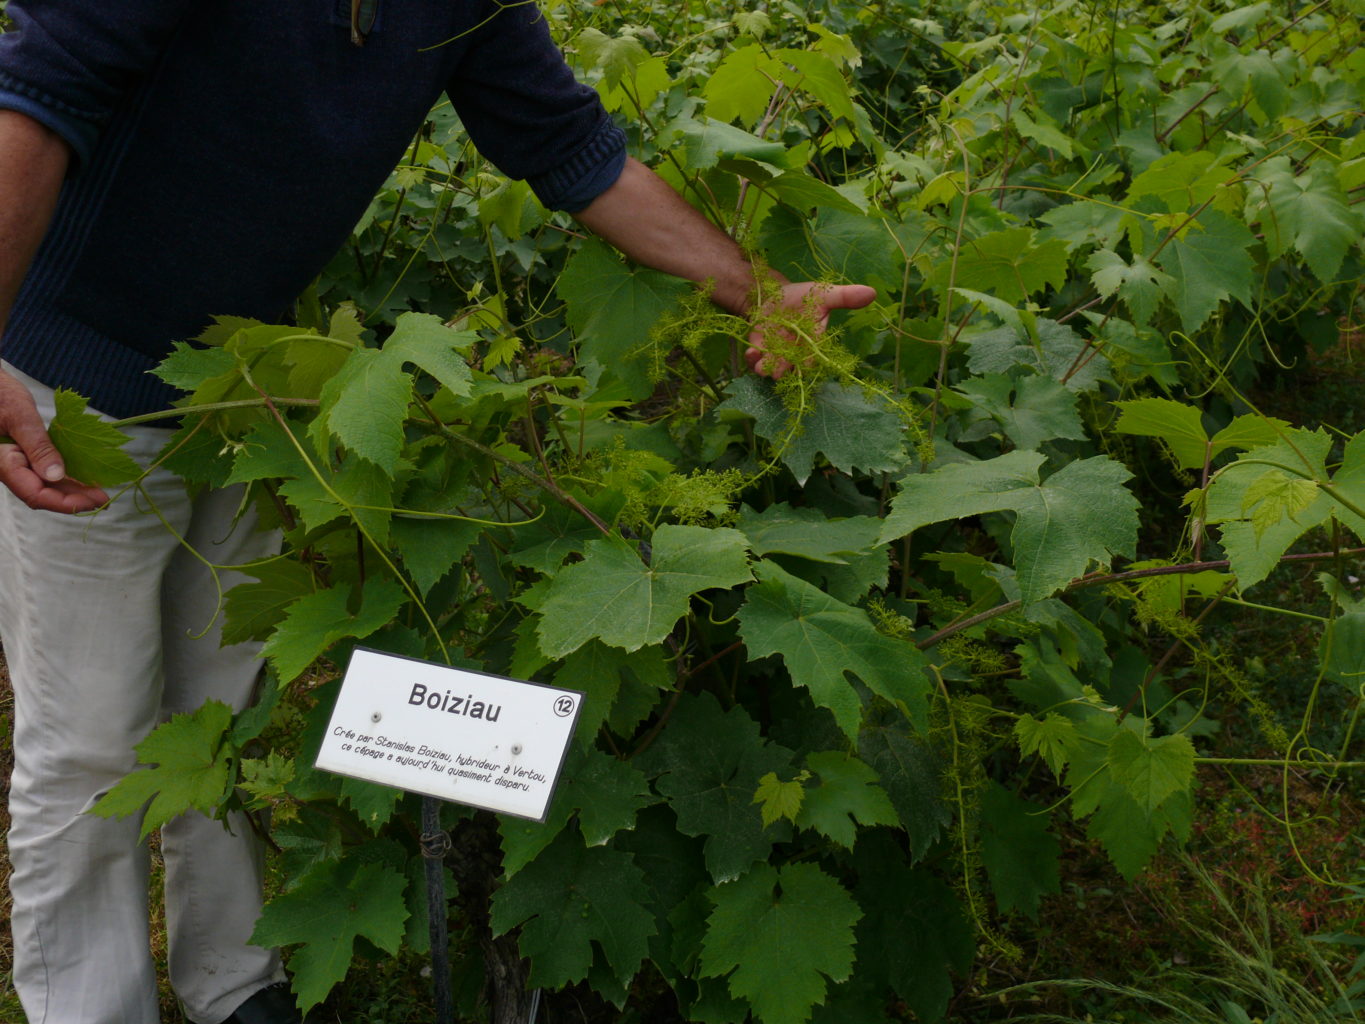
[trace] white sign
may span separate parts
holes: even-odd
[[[577,721],[583,693],[505,678],[357,648],[352,656],[316,762],[320,769],[480,808],[543,821]]]

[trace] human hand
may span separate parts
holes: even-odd
[[[816,282],[781,282],[780,293],[765,306],[765,310],[789,310],[806,312],[812,317],[817,332],[823,332],[827,327],[831,310],[864,308],[876,299],[875,289],[865,285],[833,285]],[[744,357],[754,372],[776,379],[781,378],[794,367],[788,359],[769,353],[766,341],[769,331],[775,330],[790,338],[790,331],[780,326],[764,325],[761,315],[759,324],[749,335],[749,344]]]
[[[108,495],[100,488],[82,484],[67,477],[61,457],[53,445],[28,389],[12,375],[0,371],[0,482],[32,509],[64,513],[74,513],[92,510],[108,503]]]

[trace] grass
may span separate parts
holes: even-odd
[[[1346,967],[1338,950],[1305,939],[1271,902],[1268,893],[1253,881],[1221,883],[1195,861],[1184,858],[1186,873],[1204,902],[1215,908],[1210,918],[1192,923],[1172,921],[1172,928],[1198,944],[1206,956],[1202,966],[1172,966],[1151,973],[1145,982],[1126,984],[1096,979],[1071,979],[1021,984],[996,994],[1004,1000],[1029,1000],[1053,993],[1073,994],[1090,1004],[1108,1006],[1103,1017],[1027,1011],[1010,1019],[1048,1024],[1078,1024],[1095,1020],[1173,1024],[1336,1024],[1365,1020],[1365,1002],[1360,993],[1365,984],[1365,957]]]

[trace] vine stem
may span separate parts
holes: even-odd
[[[1231,567],[1229,560],[1212,560],[1082,577],[1074,580],[1062,589],[1065,594],[1085,588],[1157,576],[1189,574],[1204,571],[1214,571]],[[926,650],[956,634],[992,619],[1019,609],[1023,604],[1022,600],[1013,600],[949,625],[916,644],[920,650]],[[1365,555],[1365,546],[1338,552],[1331,551],[1282,555],[1279,562],[1310,561],[1331,561],[1338,557]]]
[[[1365,768],[1365,761],[1292,761],[1281,758],[1228,758],[1195,756],[1194,760],[1196,764],[1206,764],[1248,766],[1283,767],[1287,764],[1307,768],[1355,769]]]
[[[259,398],[236,400],[171,409],[136,415],[110,422],[111,427],[119,428],[181,417],[190,414],[212,413],[252,408],[269,408],[272,404],[276,407],[317,407],[320,403],[320,399],[292,398],[264,395]]]
[[[419,401],[424,407],[431,419],[430,424],[418,424],[425,428],[429,427],[444,438],[483,454],[513,473],[522,477],[546,492],[562,504],[581,515],[605,536],[611,534],[611,528],[607,523],[562,488],[478,441],[453,431],[443,423],[425,401],[419,397]]]

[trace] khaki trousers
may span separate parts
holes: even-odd
[[[97,515],[75,517],[32,511],[0,487],[0,633],[15,693],[14,769],[11,783],[9,836],[15,986],[31,1024],[154,1024],[159,1020],[155,973],[149,949],[147,848],[138,841],[140,818],[106,819],[84,813],[135,765],[134,747],[157,723],[215,697],[239,711],[250,701],[259,671],[256,645],[219,646],[218,592],[208,571],[147,508],[148,502],[129,492]],[[261,906],[262,852],[248,824],[238,818],[230,827],[193,812],[162,828],[170,979],[192,1022],[218,1024],[258,988],[283,978],[276,953],[247,944]],[[235,519],[241,490],[210,491],[192,500],[178,478],[157,470],[143,483],[152,504],[187,543],[215,565],[241,564],[271,554],[277,539]],[[148,465],[170,434],[161,428],[132,428],[131,455]],[[51,390],[17,374],[32,389],[44,417],[52,415]]]

